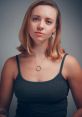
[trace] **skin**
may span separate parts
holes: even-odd
[[[45,7],[41,5],[40,5],[35,8],[34,9],[32,12],[30,20],[30,25],[29,32],[35,43],[35,45],[45,43],[43,42],[47,43],[48,42],[48,38],[51,37],[53,31],[54,33],[56,29],[55,28],[57,13],[57,11],[53,8],[51,6],[45,5]],[[34,34],[36,33],[34,32],[40,32],[44,34],[42,35]],[[44,12],[44,11],[48,11],[49,12]]]
[[[58,73],[58,71],[60,67],[61,60],[60,60],[53,62],[52,62],[46,58],[44,53],[48,42],[48,40],[52,33],[56,31],[55,27],[55,23],[57,14],[57,11],[53,8],[47,5],[43,6],[42,5],[35,7],[32,13],[29,25],[29,32],[35,44],[34,51],[35,56],[31,56],[27,57],[27,55],[20,54],[19,57],[20,59],[21,73],[25,79],[25,80],[38,81],[43,81],[50,80],[54,75],[54,74]],[[77,107],[77,111],[74,113],[72,117],[82,117],[82,80],[82,72],[81,67],[76,58],[70,55],[68,55],[65,60],[64,65],[62,72],[63,77],[64,75],[65,80],[68,80],[69,84],[74,100]],[[12,99],[13,93],[13,81],[15,80],[18,73],[18,71],[15,56],[14,56],[6,60],[2,70],[1,77],[0,92],[1,90],[0,97],[0,108],[5,110],[9,109],[10,104]],[[48,71],[46,72],[51,74],[46,74],[42,71],[39,73],[35,72],[34,67],[31,67],[36,65],[35,63],[37,60],[37,64],[40,64],[43,58],[45,58],[45,62],[42,63],[43,68],[47,70]],[[41,35],[39,33],[38,35],[33,32],[37,32],[37,31],[45,33]],[[34,18],[33,20],[34,15],[37,15],[39,19],[35,20]],[[49,23],[50,20],[51,22],[51,19],[54,19],[53,23]],[[27,74],[31,75],[32,76],[28,79],[26,78],[28,78]],[[1,115],[0,115],[0,117],[6,117]],[[62,54],[62,58],[64,55],[65,54]],[[44,11],[48,11],[49,12],[44,12]],[[50,18],[49,20],[46,18]],[[33,76],[33,80],[32,78]],[[39,76],[39,80],[38,78]],[[51,77],[48,77],[49,76]]]

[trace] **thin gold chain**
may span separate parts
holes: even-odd
[[[35,69],[37,72],[41,71],[42,67],[42,65],[43,61],[47,58],[45,57],[43,57],[43,58],[39,64],[38,65],[36,61],[36,65]]]

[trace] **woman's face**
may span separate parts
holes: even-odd
[[[31,37],[35,43],[40,43],[46,41],[48,42],[49,37],[51,37],[52,33],[55,32],[56,28],[55,30],[56,22],[57,13],[56,9],[48,5],[40,5],[36,7],[32,10],[31,18],[30,16],[29,29],[29,33]]]

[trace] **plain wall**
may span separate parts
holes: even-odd
[[[19,44],[19,42],[18,33],[22,23],[23,18],[28,6],[32,0],[12,0],[14,1],[8,0],[1,0],[0,3],[0,70],[1,72],[4,63],[6,59],[19,53],[16,49],[16,48]],[[60,9],[62,17],[62,45],[68,53],[69,53],[76,57],[79,62],[81,65],[82,67],[82,53],[81,55],[82,47],[81,49],[82,43],[82,8],[81,10],[82,5],[82,1],[80,0],[55,0],[57,3]],[[72,114],[76,109],[72,96],[70,91],[69,90],[68,101],[68,110],[67,117],[71,117]],[[16,98],[14,94],[10,108],[10,117],[14,117],[17,103],[17,99]]]

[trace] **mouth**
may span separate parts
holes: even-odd
[[[39,32],[34,32],[39,35],[43,35],[45,33]]]

